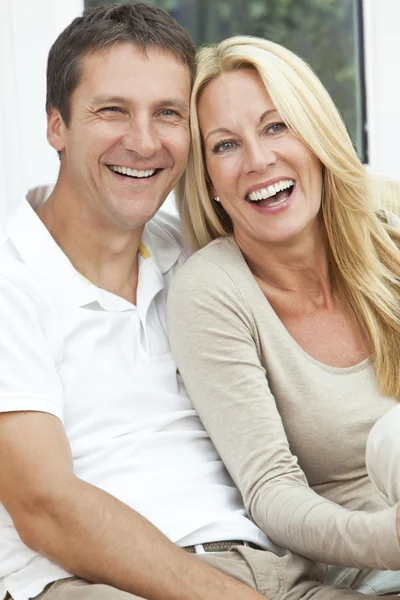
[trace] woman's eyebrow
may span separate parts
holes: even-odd
[[[232,131],[226,128],[217,128],[212,130],[211,130],[204,139],[204,141],[208,141],[207,140],[211,135],[216,134],[225,134],[232,135],[233,133]],[[264,111],[261,115],[259,121],[259,123],[261,123],[268,117],[277,112],[278,111],[274,108]]]
[[[263,122],[265,118],[271,116],[271,114],[276,113],[277,113],[277,110],[274,108],[266,110],[263,114],[262,112],[262,114],[259,121],[261,123]]]
[[[233,132],[230,130],[226,128],[217,128],[209,132],[205,138],[205,142],[211,135],[218,133],[219,134],[225,134],[232,135]]]

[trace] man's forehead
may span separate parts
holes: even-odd
[[[102,49],[98,49],[88,52],[82,56],[80,63],[82,77],[88,73],[93,72],[93,68],[100,69],[106,69],[122,60],[132,63],[142,64],[147,67],[158,66],[184,72],[190,77],[189,67],[176,55],[172,51],[155,46],[149,46],[145,48],[140,47],[132,43],[119,43]]]
[[[171,96],[172,89],[177,100],[186,101],[189,94],[191,85],[189,68],[177,57],[171,52],[155,47],[139,48],[133,44],[118,44],[108,48],[91,52],[84,56],[81,61],[81,73],[80,82],[77,89],[84,87],[89,89],[97,98],[112,97],[126,99],[133,92],[139,93],[141,91],[150,97],[153,92],[159,93],[163,87],[167,96]]]

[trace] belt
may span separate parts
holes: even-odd
[[[256,544],[249,542],[241,540],[231,540],[227,541],[223,541],[206,543],[183,547],[182,549],[189,553],[202,554],[210,552],[220,552],[232,550],[231,549],[236,546],[244,546],[249,547],[253,549],[262,550],[262,548]]]

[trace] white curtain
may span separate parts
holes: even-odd
[[[45,77],[47,54],[52,43],[64,27],[83,10],[83,0],[0,0],[0,224],[4,218],[18,203],[26,188],[55,181],[58,170],[58,156],[49,146],[46,139],[45,88]]]
[[[15,73],[15,61],[13,30],[11,0],[4,0],[0,5],[0,219],[3,220],[5,214],[9,209],[13,200],[21,192],[20,180],[22,176],[20,169],[22,162],[21,134],[19,116],[20,112],[18,104],[17,85]]]

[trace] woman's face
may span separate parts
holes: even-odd
[[[199,100],[198,109],[199,122],[205,149],[206,165],[213,187],[212,194],[220,198],[221,204],[232,220],[236,240],[243,250],[255,243],[265,245],[288,244],[298,237],[318,229],[317,216],[321,205],[322,183],[322,169],[319,160],[286,126],[273,105],[264,85],[256,73],[249,68],[224,74],[213,80],[204,90]]]

